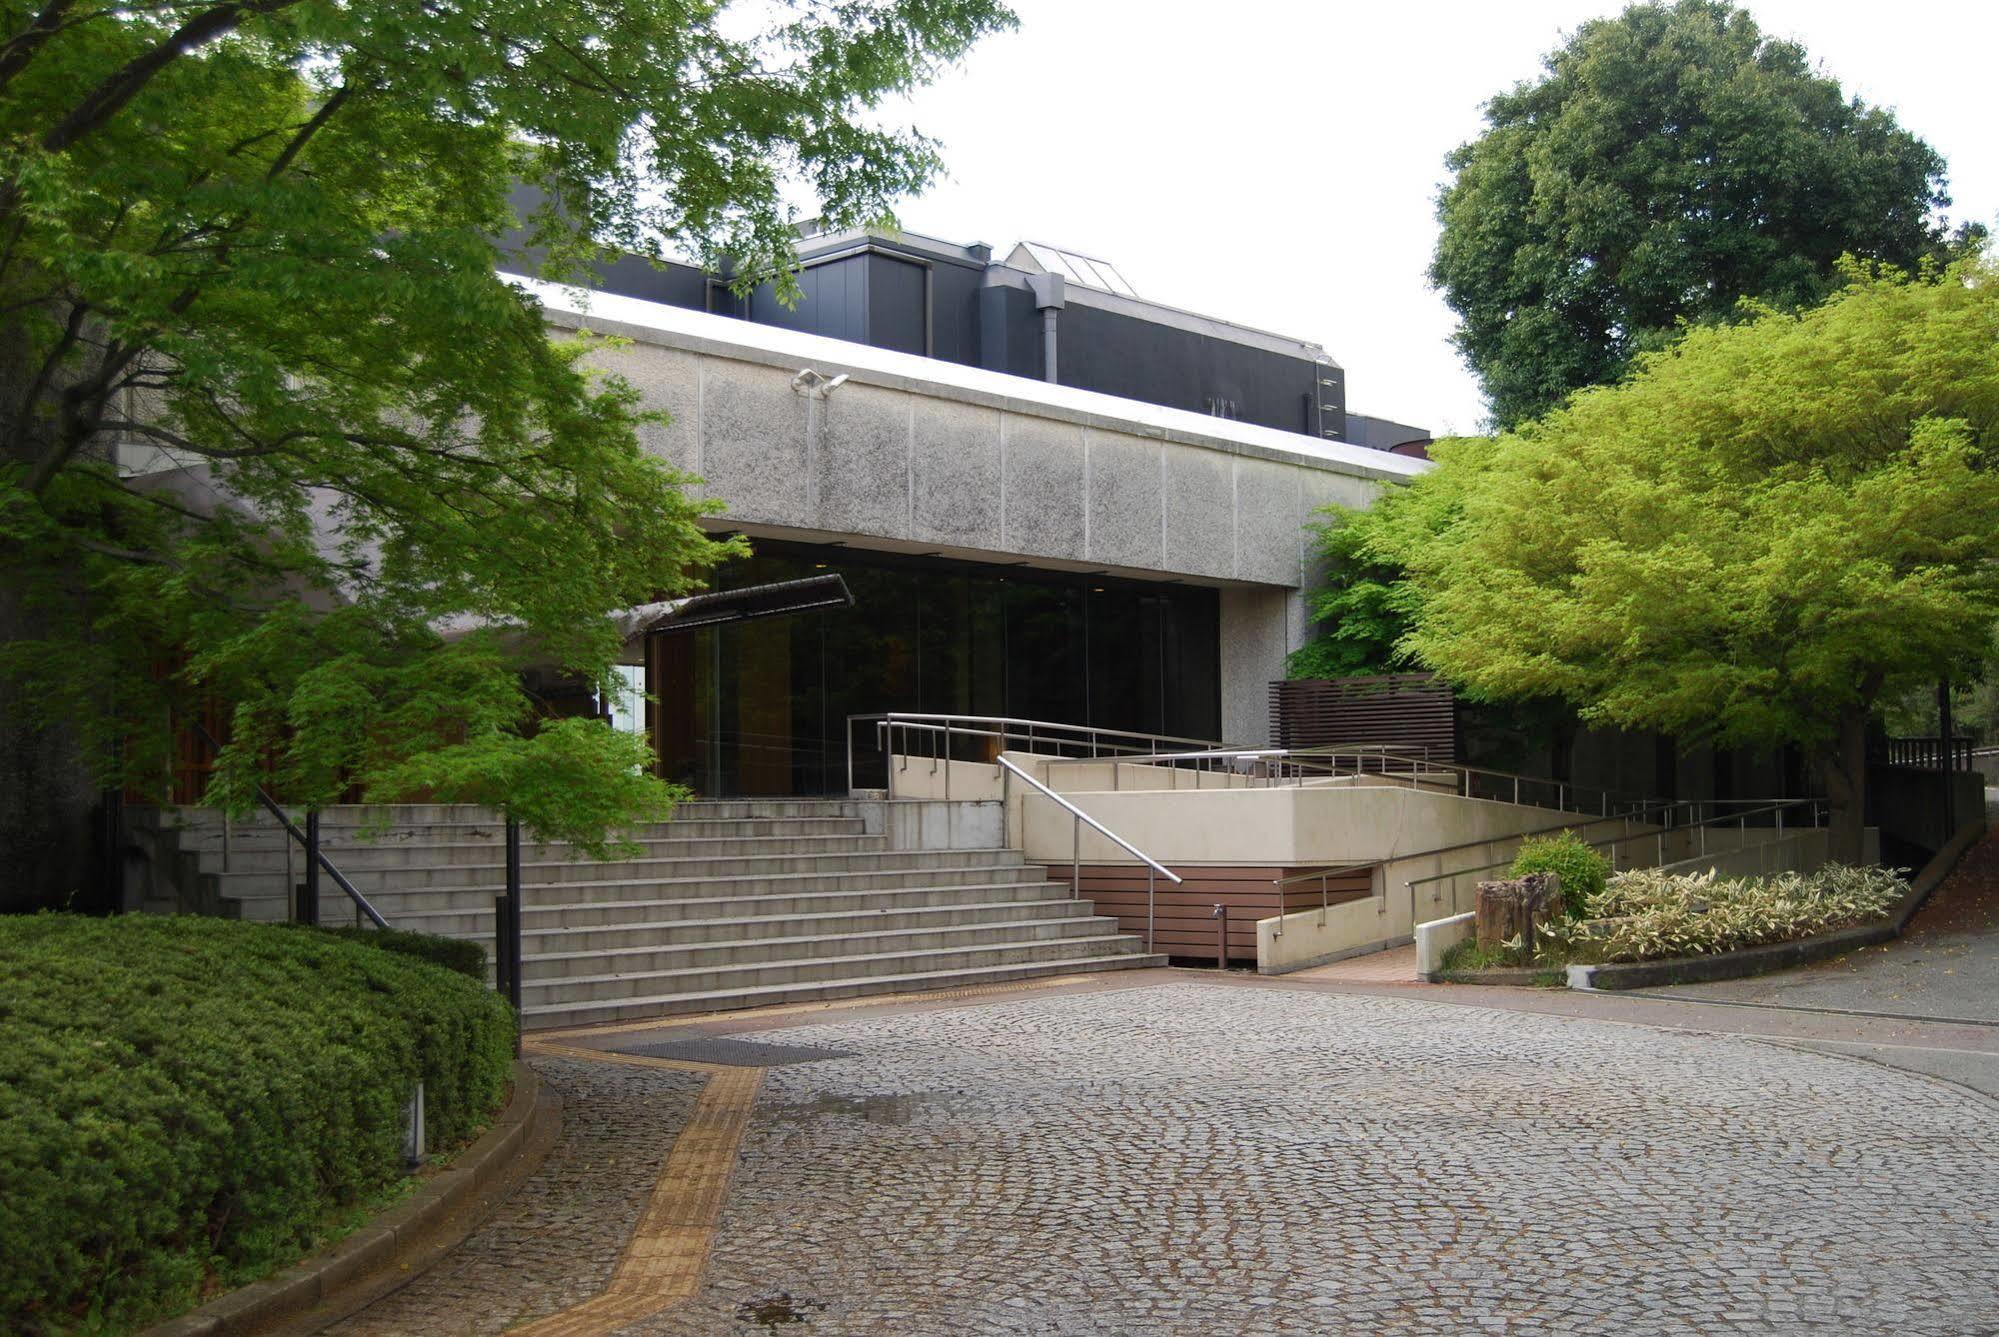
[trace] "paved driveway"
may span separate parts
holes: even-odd
[[[1999,1324],[1999,1117],[1986,1099],[1871,1065],[1748,1041],[1388,998],[1179,983],[789,1028],[770,1038],[852,1055],[771,1070],[746,1141],[701,1294],[631,1331],[681,1334],[750,1333],[795,1315],[800,1333],[1134,1333],[1796,1330],[1962,1333]]]
[[[1658,992],[1680,997],[1979,1021],[1999,1024],[1999,828],[1971,850],[1911,923],[1909,932],[1899,940],[1815,966],[1743,980],[1679,987]]]
[[[346,1326],[348,1333],[486,1333],[537,1318],[536,1334],[1146,1334],[1536,1332],[1999,1333],[1999,1104],[1961,1087],[1790,1044],[1533,1009],[1600,1005],[1640,1014],[1768,1016],[1745,1009],[1501,991],[1343,991],[1159,971],[958,1000],[861,1007],[579,1037],[536,1061],[567,1099],[563,1141],[535,1181],[445,1265]],[[758,1088],[712,1073],[690,1113],[687,1070],[643,1065],[765,1061]],[[768,1052],[656,1043],[716,1038],[789,1049]],[[579,1043],[678,1057],[590,1059]],[[680,1183],[664,1159],[691,1149]]]

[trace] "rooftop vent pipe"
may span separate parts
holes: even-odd
[[[1057,327],[1058,313],[1065,305],[1065,280],[1061,275],[1050,273],[1037,273],[1029,276],[1030,286],[1036,307],[1042,312],[1042,338],[1044,358],[1044,380],[1050,383],[1057,383]]]

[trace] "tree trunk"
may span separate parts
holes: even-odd
[[[1531,959],[1535,949],[1536,927],[1559,917],[1561,905],[1560,879],[1552,873],[1531,874],[1518,879],[1479,882],[1476,891],[1474,924],[1478,946],[1492,950],[1518,936],[1524,958]]]
[[[1830,804],[1829,854],[1833,860],[1848,864],[1863,863],[1866,807],[1866,740],[1869,712],[1861,707],[1843,713],[1839,722],[1837,740],[1826,769],[1828,793]]]

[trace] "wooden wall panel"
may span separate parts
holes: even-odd
[[[1158,878],[1154,895],[1155,950],[1173,956],[1213,961],[1217,946],[1217,925],[1212,911],[1217,903],[1228,906],[1229,960],[1254,964],[1256,956],[1256,922],[1278,913],[1274,880],[1306,869],[1265,866],[1187,866],[1173,868],[1184,880],[1179,886]],[[1147,923],[1147,876],[1143,866],[1083,864],[1078,898],[1092,901],[1097,914],[1117,917],[1120,931],[1144,937]],[[1328,878],[1326,904],[1338,904],[1372,894],[1372,871],[1363,869]],[[1285,892],[1286,913],[1316,908],[1322,903],[1319,885],[1315,882],[1290,885]],[[1072,865],[1060,864],[1047,866],[1049,881],[1071,885]]]

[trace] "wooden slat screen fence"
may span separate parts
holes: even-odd
[[[1270,698],[1275,745],[1293,748],[1355,744],[1372,744],[1444,761],[1457,760],[1459,740],[1456,701],[1449,688],[1430,674],[1405,674],[1355,678],[1283,680],[1271,683]]]
[[[1275,880],[1307,869],[1251,866],[1175,866],[1184,883],[1177,886],[1160,879],[1155,890],[1155,950],[1170,956],[1214,960],[1218,934],[1212,908],[1218,903],[1228,905],[1229,960],[1254,963],[1256,956],[1256,922],[1277,914]],[[1078,898],[1093,901],[1096,914],[1117,917],[1120,932],[1145,936],[1147,920],[1147,877],[1143,865],[1084,865]],[[1339,904],[1372,894],[1372,871],[1364,868],[1328,878],[1326,903]],[[1319,908],[1322,899],[1317,881],[1293,884],[1284,889],[1287,913]],[[1048,865],[1048,880],[1068,886],[1071,882],[1071,864]]]

